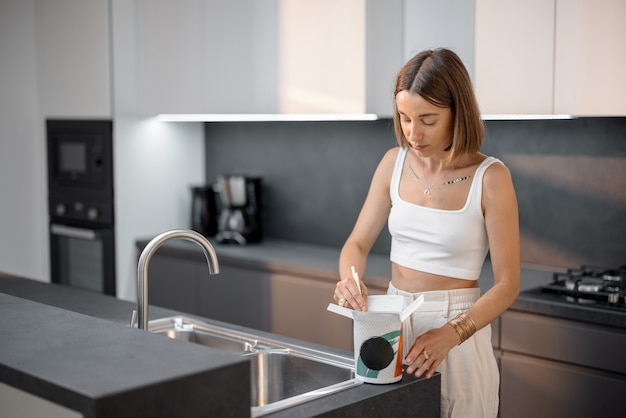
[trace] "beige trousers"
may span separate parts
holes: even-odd
[[[491,326],[489,325],[478,331],[470,338],[450,351],[446,359],[436,368],[441,374],[441,418],[496,418],[498,411],[499,371],[493,351],[491,339]],[[404,355],[407,354],[416,337],[431,329],[440,327],[460,313],[468,310],[480,296],[481,292],[478,288],[410,293],[399,290],[390,283],[387,293],[405,296],[410,302],[420,295],[424,295],[424,302],[403,325]]]

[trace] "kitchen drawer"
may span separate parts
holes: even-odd
[[[504,352],[501,357],[500,416],[504,418],[544,418],[565,417],[569,418],[612,417],[623,416],[622,396],[626,391],[626,377],[622,378],[618,375],[541,359]],[[596,355],[601,358],[603,350],[597,350]]]
[[[498,318],[491,322],[492,340],[492,346],[496,349],[500,349],[500,340],[501,320],[499,316]]]
[[[200,274],[200,270],[203,266],[206,275],[206,263],[203,265],[198,262],[185,259],[180,259],[156,254],[151,260],[148,269],[149,280],[148,283],[148,304],[193,314],[198,314],[199,296],[196,277]],[[202,257],[201,252],[198,257]]]
[[[270,281],[271,306],[270,311],[271,332],[277,334],[349,351],[353,351],[353,341],[352,320],[348,319],[327,311],[327,306],[332,300],[335,282],[307,277],[282,274],[272,274]]]
[[[268,273],[258,270],[238,267],[228,263],[220,263],[220,273],[216,275],[209,275],[206,260],[199,250],[185,256],[171,255],[166,251],[153,255],[149,268],[149,304],[247,327],[265,331],[269,331],[268,282]]]
[[[546,316],[507,311],[501,317],[501,349],[505,352],[515,352],[609,371],[626,375],[626,358],[623,351],[626,346],[626,332],[621,329],[581,323]]]
[[[269,299],[268,288],[269,274],[264,272],[240,267],[221,262],[219,275],[209,276],[205,267],[203,274],[199,276],[197,286],[201,300],[198,307],[198,313],[202,316],[251,328],[265,331],[269,331]]]
[[[275,273],[270,276],[270,295],[271,301],[270,312],[271,332],[277,334],[353,352],[354,347],[353,338],[353,321],[349,319],[328,311],[326,306],[333,301],[332,297],[336,285],[336,281],[309,275],[298,275]],[[384,294],[386,289],[372,285],[368,287],[369,295]]]

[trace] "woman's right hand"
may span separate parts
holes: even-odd
[[[367,311],[367,302],[368,290],[363,281],[360,281],[361,292],[359,292],[355,280],[351,277],[343,279],[337,283],[333,297],[336,303],[341,306],[354,308],[352,309],[363,312]]]

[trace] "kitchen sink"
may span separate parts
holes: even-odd
[[[354,373],[350,368],[341,367],[335,364],[330,364],[319,359],[308,357],[288,351],[263,351],[245,355],[252,360],[251,361],[252,407],[261,407],[301,396],[302,401],[328,393],[332,393],[336,389],[351,386]]]
[[[161,334],[173,339],[187,341],[228,352],[235,353],[240,353],[251,352],[257,345],[256,339],[252,336],[246,336],[238,333],[234,333],[226,328],[216,326],[182,317],[170,317],[149,322],[149,331],[154,333]]]
[[[301,345],[285,343],[279,340],[238,331],[186,317],[177,316],[150,321],[148,327],[149,331],[175,339],[186,341],[229,352],[250,359],[251,379],[251,416],[257,417],[294,406],[310,400],[326,396],[363,383],[355,378],[353,356],[343,356]]]

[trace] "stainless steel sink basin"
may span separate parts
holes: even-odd
[[[351,369],[328,363],[321,359],[304,356],[287,351],[263,351],[245,355],[251,359],[252,407],[273,406],[273,411],[277,407],[276,403],[285,401],[285,407],[294,404],[291,400],[299,398],[303,401],[322,396],[353,385],[354,374]]]
[[[182,317],[170,317],[149,322],[149,331],[159,334],[163,334],[170,338],[180,340],[187,341],[233,353],[243,353],[252,351],[256,347],[257,343],[253,336],[245,336],[231,332],[227,329],[200,322]]]
[[[230,352],[250,359],[251,371],[251,416],[257,417],[290,407],[310,400],[329,395],[360,384],[354,377],[354,362],[352,357],[343,356],[298,345],[288,344],[281,341],[240,332],[184,317],[170,317],[149,322],[148,330],[175,339],[187,341]]]

